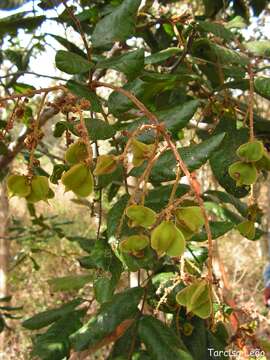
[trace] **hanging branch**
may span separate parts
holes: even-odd
[[[192,189],[199,206],[203,214],[208,241],[208,260],[207,264],[208,270],[208,278],[210,286],[211,293],[212,293],[213,271],[212,273],[213,250],[213,243],[211,231],[209,222],[207,214],[201,194],[200,186],[195,176],[191,174],[182,158],[179,153],[176,146],[172,140],[170,135],[167,131],[164,125],[158,121],[156,115],[149,111],[143,103],[135,96],[130,92],[122,88],[109,84],[102,82],[96,81],[91,84],[92,88],[99,87],[105,87],[110,88],[117,92],[121,93],[128,98],[136,105],[138,109],[142,111],[149,120],[151,124],[155,125],[156,130],[162,135],[168,146],[171,150],[174,156],[179,167],[187,178]]]

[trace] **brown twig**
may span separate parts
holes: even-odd
[[[254,113],[253,109],[254,105],[254,76],[251,62],[250,61],[248,69],[249,75],[250,96],[249,99],[249,119],[250,137],[250,141],[253,141],[254,139]]]
[[[28,168],[28,174],[30,178],[33,176],[33,171],[32,173],[35,157],[35,150],[37,146],[39,138],[40,119],[41,113],[45,103],[46,98],[48,94],[46,91],[43,95],[37,114],[37,117],[34,123],[34,127],[32,137],[32,144],[31,148],[30,153]]]
[[[62,85],[56,85],[58,86],[53,86],[51,87],[34,90],[30,90],[24,93],[20,94],[13,94],[9,96],[0,98],[0,102],[2,102],[10,100],[23,98],[27,97],[31,97],[31,96],[44,93],[44,92],[47,93],[54,91],[61,90],[66,90],[66,88]]]

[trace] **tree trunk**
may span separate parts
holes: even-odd
[[[7,238],[7,233],[9,221],[9,202],[8,200],[6,184],[2,182],[0,190],[0,298],[7,296],[8,289],[7,288],[7,278],[9,259],[9,241]]]

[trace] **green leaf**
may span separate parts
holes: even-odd
[[[225,221],[212,221],[214,222],[210,222],[210,226],[212,237],[213,239],[217,239],[219,237],[224,235],[228,232],[234,228],[234,223]],[[207,235],[205,230],[203,230],[199,233],[194,235],[190,238],[190,241],[202,242],[207,240]]]
[[[256,56],[261,56],[269,58],[270,56],[270,41],[268,40],[261,40],[257,41],[251,41],[245,44],[244,45],[247,50],[251,53]]]
[[[148,65],[157,64],[161,63],[174,56],[178,54],[178,55],[183,51],[180,49],[175,47],[171,47],[152,54],[146,57],[145,60],[145,64]]]
[[[83,303],[83,299],[75,299],[65,304],[58,308],[44,311],[44,312],[39,313],[30,318],[26,320],[22,323],[22,326],[30,330],[37,330],[47,326],[51,324],[59,319],[64,316],[74,311],[76,307]]]
[[[223,40],[229,41],[234,39],[234,35],[227,29],[221,24],[212,22],[204,21],[199,21],[198,23],[198,27],[199,29],[205,31],[203,32],[211,33],[219,37],[225,39]]]
[[[256,77],[254,81],[254,87],[256,92],[260,95],[269,100],[270,98],[270,78],[262,77]]]
[[[38,335],[34,341],[32,356],[36,357],[37,356],[43,360],[61,360],[65,358],[69,357],[70,347],[69,336],[79,329],[81,325],[80,317],[82,316],[82,311],[78,311],[69,314],[66,316],[60,319],[49,328],[48,331],[42,334]]]
[[[88,132],[91,140],[94,141],[99,140],[103,140],[111,138],[115,135],[115,131],[114,127],[105,122],[100,119],[96,118],[86,118],[85,121]]]
[[[244,19],[240,16],[235,16],[235,17],[224,25],[227,29],[242,29],[248,26]]]
[[[102,304],[111,300],[113,295],[114,289],[113,283],[112,283],[111,279],[110,279],[106,277],[100,277],[94,281],[94,289],[95,299],[101,304]]]
[[[153,359],[158,360],[194,360],[190,354],[181,340],[172,330],[159,320],[151,316],[143,316],[140,320],[138,329],[139,335],[141,339],[145,345],[147,350],[151,355]]]
[[[244,128],[237,130],[236,127],[236,123],[234,119],[228,116],[221,118],[219,123],[216,128],[215,133],[222,133],[226,132],[226,135],[224,139],[221,144],[212,155],[210,162],[211,167],[214,175],[218,181],[221,186],[229,193],[238,198],[245,197],[248,193],[249,188],[243,187],[237,187],[235,182],[230,176],[228,172],[228,167],[233,163],[238,160],[236,153],[237,148],[242,144],[248,141],[248,130]]]
[[[240,54],[240,53],[227,48],[216,44],[207,39],[202,38],[197,40],[193,43],[192,50],[192,55],[206,60],[211,62],[215,64],[219,63],[224,65],[231,64],[248,65],[250,59],[246,55]]]
[[[212,136],[208,139],[198,144],[185,147],[179,149],[179,153],[190,171],[193,171],[199,168],[207,162],[220,145],[225,136],[224,132],[215,136]],[[176,166],[176,160],[170,149],[162,154],[156,162],[152,169],[151,173],[150,180],[154,182],[159,182],[171,180],[174,180],[176,176],[174,170]],[[133,176],[139,176],[142,172],[145,165],[138,168],[133,169],[130,174]]]
[[[113,296],[112,300],[102,305],[97,315],[92,317],[88,323],[87,323],[74,334],[70,337],[72,345],[76,351],[81,351],[93,346],[115,331],[115,330],[125,319],[133,319],[138,312],[137,308],[143,294],[143,288],[132,288]]]
[[[48,283],[51,287],[54,292],[61,291],[72,291],[81,289],[85,285],[93,280],[93,275],[72,275],[68,276],[56,278],[48,279]]]
[[[141,101],[146,104],[156,95],[161,92],[172,88],[176,81],[176,76],[172,76],[173,81],[161,81],[153,83],[154,82],[147,82],[142,80],[138,78],[131,82],[125,84],[123,88],[131,92]],[[116,116],[129,110],[136,106],[133,103],[129,98],[119,92],[113,91],[109,97],[108,102],[109,112]]]
[[[23,12],[19,13],[0,19],[0,35],[3,36],[9,33],[13,34],[17,34],[18,30],[21,29],[32,31],[36,28],[42,24],[42,22],[47,18],[44,16],[28,17],[26,16],[30,13],[26,11],[27,12]]]
[[[78,134],[74,127],[73,123],[66,121],[60,121],[55,124],[55,125],[53,133],[54,137],[58,137],[57,138],[62,136],[64,132],[68,130],[69,131],[78,136]]]
[[[215,16],[224,6],[223,0],[203,0],[203,2],[205,9],[205,16],[210,18]]]
[[[243,217],[247,216],[247,212],[248,208],[247,204],[243,202],[237,198],[232,195],[222,191],[213,190],[209,190],[204,193],[204,198],[217,202],[229,204],[232,204],[238,211]]]
[[[134,34],[135,31],[136,15],[141,2],[141,0],[124,0],[117,8],[108,15],[101,19],[96,26],[92,35],[92,42],[94,47],[100,47],[104,46],[109,45],[117,41],[123,41]]]
[[[91,109],[95,112],[102,112],[102,107],[99,99],[95,92],[84,85],[71,80],[69,80],[66,85],[69,90],[75,95],[79,97],[84,98],[90,101],[91,105]]]
[[[145,206],[149,207],[153,210],[157,212],[158,212],[165,208],[168,203],[173,186],[171,185],[163,185],[150,190],[146,196],[145,202]],[[182,196],[190,190],[189,186],[184,184],[179,184],[177,187],[175,196],[178,198]]]
[[[179,131],[185,127],[192,118],[197,110],[200,104],[200,100],[191,100],[184,103],[168,109],[155,112],[155,114],[160,122],[164,123],[168,131],[172,133],[174,139],[178,139],[177,135]],[[141,125],[148,122],[147,118],[143,117],[138,120],[135,120],[125,128],[129,131],[133,131],[137,129]],[[139,140],[146,143],[153,142],[155,138],[155,133],[149,131],[143,134],[138,137]]]
[[[129,80],[131,80],[137,77],[143,68],[144,66],[144,50],[142,49],[138,49],[138,50],[131,52],[125,53],[119,56],[114,57],[98,62],[96,66],[97,68],[108,69],[112,69],[116,70],[125,74]]]
[[[60,70],[66,73],[71,74],[78,74],[86,72],[90,70],[93,66],[93,64],[83,57],[75,53],[69,52],[70,51],[58,50],[56,54],[55,59],[56,67]]]
[[[0,155],[3,155],[4,156],[8,154],[8,148],[6,144],[4,142],[0,141]]]
[[[74,53],[86,59],[87,59],[87,57],[85,53],[78,47],[73,43],[69,41],[65,38],[58,35],[48,33],[47,35],[48,35],[52,37],[57,41],[70,52]]]

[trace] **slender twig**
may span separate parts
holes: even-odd
[[[56,85],[58,86],[54,86],[46,88],[38,89],[34,90],[30,90],[24,93],[18,94],[13,94],[9,96],[0,98],[0,102],[16,99],[28,97],[32,97],[31,96],[44,93],[44,92],[47,93],[54,91],[61,90],[66,90],[66,88],[62,85]]]
[[[254,76],[251,61],[249,64],[249,69],[248,67],[250,81],[249,82],[250,87],[249,106],[249,119],[250,137],[250,141],[253,141],[254,139],[254,113],[253,109],[254,105]]]
[[[28,167],[28,173],[31,178],[33,174],[32,172],[35,156],[35,150],[37,146],[38,142],[39,134],[40,123],[40,119],[41,113],[45,103],[46,98],[48,94],[46,91],[43,95],[37,114],[37,117],[34,124],[33,135],[33,141],[32,146],[30,152],[29,162]]]

